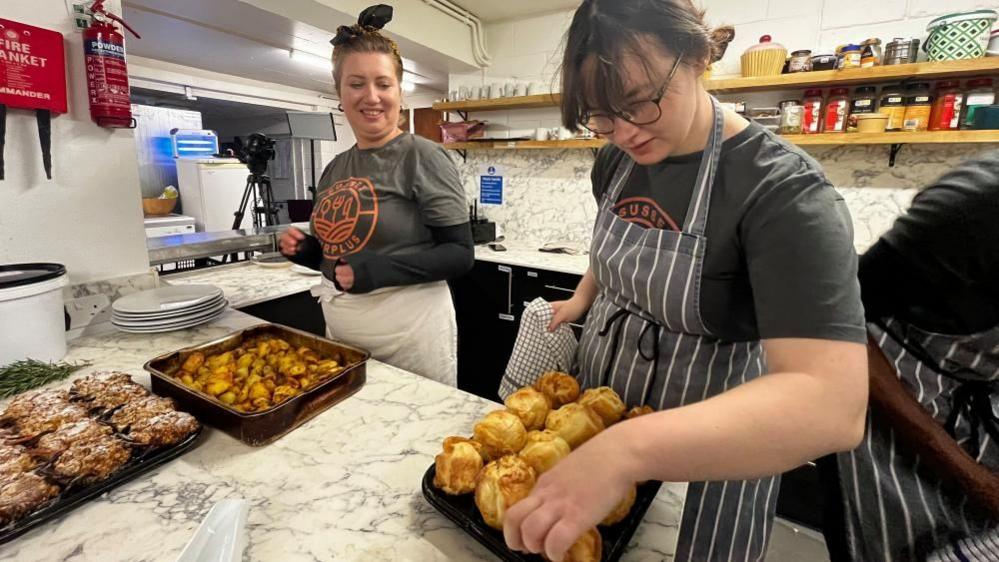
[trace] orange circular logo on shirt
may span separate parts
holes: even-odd
[[[377,223],[378,211],[378,198],[370,179],[352,177],[335,183],[332,187],[322,192],[316,202],[313,217],[315,233],[323,248],[324,257],[331,260],[336,260],[359,251],[364,248],[374,234]]]

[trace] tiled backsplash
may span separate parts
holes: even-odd
[[[541,245],[550,242],[567,242],[582,248],[588,247],[597,207],[591,194],[590,173],[594,158],[589,150],[495,150],[469,152],[467,162],[456,159],[470,201],[478,196],[477,179],[485,166],[498,166],[505,177],[504,205],[480,207],[480,213],[499,224],[507,238],[521,243]],[[996,146],[992,145],[907,145],[899,152],[895,167],[888,167],[889,146],[817,147],[809,151],[823,166],[832,183],[843,193],[854,220],[856,246],[864,249],[878,237],[907,206],[916,192],[959,163]]]

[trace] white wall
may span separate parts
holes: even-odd
[[[706,10],[709,21],[714,25],[727,24],[735,26],[736,36],[716,72],[720,74],[740,74],[740,54],[749,46],[758,42],[760,36],[767,34],[790,50],[811,49],[815,54],[832,53],[836,46],[846,43],[858,43],[869,37],[879,37],[885,44],[894,37],[916,37],[925,39],[927,23],[938,16],[962,10],[997,7],[996,0],[880,0],[876,1],[852,0],[704,0],[702,4]]]
[[[0,263],[35,261],[51,261],[65,264],[73,284],[146,272],[149,266],[143,228],[136,149],[132,131],[104,129],[91,122],[86,92],[81,36],[74,31],[64,2],[53,0],[4,0],[0,14],[6,18],[63,33],[65,37],[69,102],[69,114],[54,116],[52,125],[53,159],[53,181],[45,180],[37,137],[34,112],[11,109],[7,119],[6,158],[6,179],[0,183]],[[108,6],[118,12],[120,2],[114,1]]]

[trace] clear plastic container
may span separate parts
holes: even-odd
[[[932,96],[929,91],[930,83],[920,82],[907,85],[906,91],[906,107],[903,121],[902,130],[909,132],[922,132],[928,129],[932,106]]]
[[[877,104],[876,87],[872,86],[862,86],[855,89],[852,101],[851,100],[849,115],[847,121],[847,132],[856,132],[858,129],[858,122],[857,117],[862,114],[876,113],[877,109]]]
[[[888,122],[886,126],[886,131],[901,131],[905,114],[905,97],[903,87],[899,84],[896,85],[886,86],[882,89],[879,112],[888,116]]]
[[[959,128],[960,122],[960,117],[964,96],[960,88],[960,82],[955,80],[937,82],[928,129],[932,131],[947,130],[955,130]]]
[[[847,117],[849,113],[849,90],[846,88],[835,88],[831,90],[830,95],[826,103],[823,122],[823,132],[828,133],[842,133],[846,131]]]
[[[804,108],[804,112],[802,118],[802,134],[814,134],[822,132],[821,121],[822,123],[822,113],[824,101],[821,89],[809,89],[804,92],[804,98],[802,104]]]
[[[972,128],[975,112],[982,107],[995,104],[995,92],[992,79],[988,78],[973,79],[968,81],[967,85],[962,113],[960,128],[965,129]]]

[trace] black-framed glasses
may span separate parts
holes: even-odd
[[[683,53],[680,53],[661,87],[657,91],[654,98],[633,103],[622,110],[613,112],[597,111],[593,112],[587,111],[582,114],[581,119],[582,126],[593,133],[604,135],[613,133],[615,119],[619,118],[636,126],[649,125],[659,120],[663,114],[660,104],[676,72],[683,57]]]

